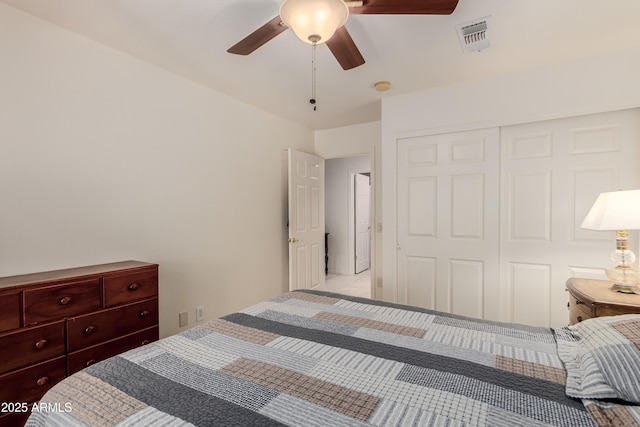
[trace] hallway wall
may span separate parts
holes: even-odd
[[[353,239],[349,229],[349,218],[353,216],[353,207],[350,202],[353,197],[353,184],[350,175],[355,172],[371,172],[370,156],[359,156],[325,160],[325,232],[329,233],[328,240],[329,256],[328,267],[331,274],[354,274],[353,267]]]

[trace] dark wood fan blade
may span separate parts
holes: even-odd
[[[362,6],[358,7],[351,7],[348,11],[352,14],[426,14],[447,15],[452,13],[458,4],[458,0],[364,0]]]
[[[347,30],[345,26],[341,26],[335,33],[326,43],[330,50],[344,70],[348,70],[359,66],[365,63],[364,59]]]
[[[227,50],[230,53],[242,55],[248,55],[284,31],[289,28],[280,20],[282,19],[278,16],[262,26]]]

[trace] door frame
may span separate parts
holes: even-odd
[[[355,221],[355,176],[358,174],[369,174],[370,190],[369,217],[369,223],[372,224],[373,213],[371,200],[372,186],[371,171],[363,169],[349,169],[349,176],[349,225],[348,229],[349,237],[349,270],[350,274],[358,274],[354,272],[356,268],[355,264],[356,252],[355,241],[356,237],[355,228],[356,228]],[[372,244],[370,240],[370,268],[371,270],[372,259],[371,250]]]

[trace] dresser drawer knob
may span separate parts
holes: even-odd
[[[136,283],[132,283],[128,285],[128,290],[130,291],[134,291],[138,289],[139,287],[140,286]]]
[[[139,318],[141,318],[141,319],[146,317],[150,314],[149,311],[145,310],[144,310],[139,313]]]
[[[49,378],[47,377],[40,377],[36,382],[37,385],[41,387],[49,383]]]
[[[73,299],[71,296],[65,296],[61,298],[59,302],[60,305],[67,305],[71,303]]]
[[[43,349],[48,343],[48,340],[44,339],[39,339],[35,344],[35,348],[39,350]]]
[[[147,339],[145,341],[144,339],[141,343],[141,345],[146,345],[150,343],[152,341]]]
[[[96,363],[97,361],[95,359],[91,359],[86,362],[85,366],[88,367]]]
[[[83,330],[83,334],[86,336],[88,336],[95,332],[96,328],[95,326],[91,325],[90,325]]]
[[[585,304],[581,301],[576,299],[575,305],[576,303],[576,305]]]

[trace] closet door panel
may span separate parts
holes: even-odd
[[[510,303],[513,308],[513,322],[538,326],[547,326],[551,308],[548,299],[550,294],[551,284],[550,266],[542,264],[520,263],[514,263],[509,264],[509,282],[512,286],[511,290],[511,299]]]
[[[614,248],[614,233],[585,230],[579,227],[600,192],[640,188],[640,175],[635,164],[640,157],[640,110],[634,109],[509,126],[501,128],[501,273],[506,309],[506,320],[544,326],[561,326],[568,323],[567,302],[565,283],[568,277],[605,278],[603,269],[609,267],[609,254]],[[633,233],[632,241],[637,249],[637,233]]]
[[[398,237],[397,248],[398,283],[397,301],[458,314],[497,319],[499,297],[498,204],[499,137],[497,128],[477,131],[405,138],[398,140],[398,165],[397,198]]]

